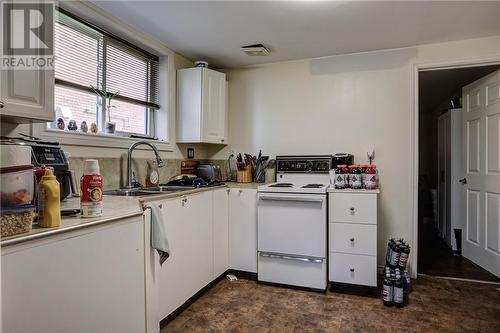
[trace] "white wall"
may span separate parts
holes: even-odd
[[[226,158],[229,150],[256,152],[262,148],[265,155],[326,153],[349,152],[354,154],[357,162],[366,162],[366,146],[374,145],[376,152],[375,162],[380,170],[381,191],[379,207],[378,250],[379,265],[383,264],[386,240],[391,236],[403,237],[412,240],[413,224],[410,214],[411,186],[411,137],[412,73],[414,64],[438,62],[500,56],[500,36],[420,46],[411,48],[276,63],[226,70],[229,82],[229,134],[230,146],[214,155],[213,158]]]

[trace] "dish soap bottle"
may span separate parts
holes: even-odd
[[[158,186],[159,182],[159,178],[158,167],[156,163],[156,161],[149,161],[148,159],[147,164],[147,172],[146,183],[146,187],[154,187]]]
[[[41,179],[39,184],[38,201],[38,226],[50,228],[60,226],[61,222],[60,195],[60,186],[51,169],[47,169]]]

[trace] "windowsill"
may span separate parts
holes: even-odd
[[[76,131],[70,131],[45,128],[45,123],[40,124],[34,124],[33,129],[33,135],[47,141],[56,141],[63,145],[83,146],[107,148],[119,148],[128,149],[134,142],[141,141],[146,141],[153,144],[161,151],[165,151],[170,152],[174,150],[172,146],[168,141],[158,140],[126,137],[100,133],[87,133]]]

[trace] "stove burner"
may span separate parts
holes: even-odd
[[[309,184],[302,186],[302,188],[320,188],[324,186],[323,184]]]
[[[293,184],[289,183],[277,183],[275,184],[269,185],[269,187],[288,188],[294,187],[293,186]]]

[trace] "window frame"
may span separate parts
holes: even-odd
[[[128,149],[130,145],[140,140],[153,143],[160,151],[171,152],[177,151],[174,147],[176,122],[175,116],[176,102],[176,67],[185,66],[193,65],[182,58],[177,58],[175,52],[170,49],[163,43],[129,26],[110,14],[96,7],[84,2],[59,2],[58,9],[62,9],[81,18],[88,24],[94,26],[101,26],[115,36],[119,36],[137,45],[158,55],[159,59],[158,96],[161,108],[154,112],[154,124],[150,124],[153,128],[155,135],[158,139],[145,139],[106,135],[102,133],[92,134],[88,133],[63,131],[47,128],[46,123],[32,123],[30,134],[48,141],[58,141],[61,145],[94,148],[98,150],[102,148],[123,149]],[[45,91],[52,91],[53,87],[48,86]],[[140,145],[139,150],[147,149]]]
[[[106,89],[108,57],[107,56],[108,46],[114,47],[132,56],[143,57],[147,64],[146,88],[148,101],[143,103],[126,96],[119,96],[115,99],[125,103],[134,104],[144,108],[144,133],[120,130],[116,132],[112,135],[128,137],[135,135],[155,138],[155,133],[154,114],[160,108],[159,104],[149,101],[152,97],[156,102],[160,96],[153,95],[151,88],[154,84],[158,85],[159,82],[153,83],[151,76],[151,68],[152,61],[156,61],[159,69],[159,57],[134,45],[131,43],[104,30],[86,21],[64,9],[57,7],[56,18],[60,13],[95,31],[100,37],[95,41],[100,44],[97,48],[97,79],[95,86],[101,89]],[[106,102],[102,97],[96,96],[96,122],[100,132],[104,132],[104,128],[107,121],[109,111],[104,106]],[[90,87],[83,86],[73,82],[55,78],[55,85],[94,93]],[[88,35],[89,38],[96,39],[95,35],[79,30],[79,32]],[[70,25],[66,27],[73,29]],[[156,79],[161,80],[158,76]]]

